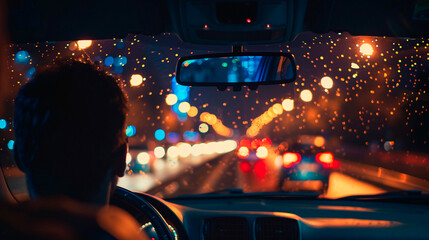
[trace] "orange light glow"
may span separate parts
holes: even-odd
[[[92,40],[81,40],[77,41],[77,42],[79,49],[85,49],[91,46],[92,44]]]
[[[301,158],[300,154],[288,152],[284,154],[283,155],[283,166],[287,168],[291,167],[294,164],[300,162]]]
[[[242,159],[244,159],[248,157],[249,155],[249,149],[247,147],[243,146],[239,148],[237,154],[238,157]]]
[[[384,228],[402,225],[402,223],[395,221],[376,220],[366,219],[341,218],[311,218],[307,219],[303,219],[303,222],[312,226],[321,228],[328,227],[343,228],[347,227],[372,228]]]
[[[366,43],[365,43],[361,45],[360,48],[360,53],[364,54],[362,55],[366,55],[371,56],[372,55],[374,51],[372,46],[370,45],[372,44]]]
[[[259,159],[263,159],[267,158],[268,154],[268,149],[266,147],[262,146],[260,147],[258,147],[256,151],[256,155]]]
[[[317,161],[321,163],[328,164],[332,164],[334,160],[333,154],[328,152],[326,153],[320,153],[316,155],[316,161]]]

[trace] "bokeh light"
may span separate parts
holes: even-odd
[[[198,112],[198,110],[195,106],[191,106],[189,110],[188,112],[187,110],[187,113],[189,117],[193,117],[197,116]]]
[[[180,157],[185,158],[189,156],[190,156],[192,150],[192,146],[188,143],[182,143],[178,144],[178,152]]]
[[[179,152],[178,147],[174,146],[172,146],[168,148],[167,151],[167,156],[171,158],[177,158],[179,154]]]
[[[164,157],[166,153],[164,148],[161,146],[157,146],[159,147],[155,147],[154,152],[155,157],[158,158],[162,158]]]
[[[77,44],[79,48],[80,49],[85,49],[91,46],[92,44],[92,40],[79,40],[78,42],[77,40]]]
[[[181,102],[178,107],[179,111],[183,113],[187,113],[190,109],[191,106],[190,105],[188,102]]]
[[[263,159],[267,158],[268,154],[268,149],[266,147],[262,146],[261,146],[257,148],[256,152],[256,156],[261,159]]]
[[[138,163],[144,165],[148,164],[150,160],[150,155],[146,152],[141,152],[137,155],[137,159],[136,157]]]
[[[308,89],[301,91],[300,96],[300,98],[305,102],[309,102],[311,101],[313,96],[312,97],[312,92],[309,90]]]
[[[143,81],[143,77],[139,74],[133,74],[131,77],[130,82],[131,86],[136,87],[136,86],[140,86],[141,85]]]
[[[282,114],[283,112],[283,108],[281,104],[279,103],[277,103],[273,105],[273,109],[272,107],[274,113],[278,115]]]
[[[168,94],[166,97],[165,102],[166,100],[167,105],[173,105],[177,103],[178,99],[178,97],[174,94]]]
[[[0,119],[0,129],[5,129],[7,126],[7,121],[4,119]]]
[[[111,56],[109,56],[105,58],[104,63],[106,66],[112,66],[114,61],[114,58]]]
[[[364,54],[362,55],[366,55],[368,56],[372,55],[374,50],[373,49],[372,45],[368,43],[365,43],[361,45],[359,49],[360,49],[360,53]]]
[[[333,86],[333,82],[332,78],[328,76],[324,76],[323,78],[322,76],[321,83],[322,87],[326,89],[331,89]]]
[[[249,155],[249,151],[248,147],[243,146],[239,148],[237,152],[237,156],[242,159],[244,159],[248,157]]]
[[[30,62],[30,58],[31,58],[29,53],[27,51],[23,50],[19,51],[15,54],[15,62],[19,63],[26,64]]]
[[[135,135],[136,134],[136,130],[135,126],[131,125],[129,125],[128,127],[127,125],[126,132],[126,136],[131,137]]]
[[[199,129],[200,133],[204,133],[203,134],[208,132],[209,131],[209,127],[208,124],[204,123],[202,123],[199,125]]]
[[[314,145],[317,147],[321,147],[325,145],[325,141],[324,137],[320,136],[316,136],[318,137],[315,137],[314,141]]]
[[[285,99],[284,101],[283,99],[282,106],[285,111],[292,111],[294,108],[294,100],[292,99]]]
[[[15,141],[14,140],[10,140],[7,145],[10,150],[13,150]]]
[[[157,129],[155,132],[154,137],[155,135],[155,137],[158,141],[162,141],[165,137],[166,136],[165,131],[161,129]]]

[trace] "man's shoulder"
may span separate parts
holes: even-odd
[[[147,239],[139,229],[138,223],[130,214],[119,208],[112,206],[99,207],[82,203],[63,197],[56,197],[29,201],[16,205],[0,203],[0,235],[1,239],[101,239]]]

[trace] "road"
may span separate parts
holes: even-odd
[[[228,188],[241,188],[245,192],[279,191],[279,162],[274,155],[267,157],[267,159],[256,164],[252,163],[250,170],[248,172],[246,167],[240,167],[241,160],[236,157],[234,152],[222,155],[216,155],[206,159],[190,168],[188,161],[179,158],[178,165],[184,165],[180,171],[177,170],[178,167],[171,168],[167,167],[153,173],[149,173],[136,175],[128,175],[120,180],[119,185],[134,191],[144,191],[160,197],[172,197],[184,194],[194,194],[210,192]],[[384,192],[388,190],[348,175],[339,169],[330,175],[328,192],[323,197],[332,198],[336,198],[349,195],[368,194],[376,194]],[[309,182],[304,190],[317,190],[317,182]],[[193,162],[199,162],[194,159]]]
[[[229,188],[241,188],[245,192],[279,191],[279,169],[280,165],[275,156],[269,156],[258,168],[254,163],[252,169],[247,172],[243,172],[243,168],[240,167],[240,160],[235,156],[235,152],[231,152],[226,154],[221,154],[215,153],[208,155],[178,159],[174,161],[165,160],[163,165],[158,164],[158,168],[154,172],[138,174],[127,175],[119,180],[119,185],[128,189],[135,191],[141,191],[161,197],[172,197],[185,194],[193,194],[204,193]],[[372,184],[352,176],[341,169],[337,170],[330,175],[328,192],[323,197],[332,198],[336,198],[349,195],[368,194],[373,194],[382,193],[386,191],[392,191],[392,188],[383,187],[379,184]],[[15,168],[8,168],[6,176],[7,181],[16,198],[24,200],[28,197],[26,192],[25,179],[23,174]],[[310,183],[310,188],[315,186],[317,183]],[[260,170],[255,171],[256,167]]]

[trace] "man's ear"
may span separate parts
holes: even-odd
[[[114,159],[113,158],[114,166],[113,172],[116,176],[120,177],[123,177],[125,173],[126,165],[126,155],[128,151],[128,145],[129,144],[125,143],[115,151],[113,155]]]

